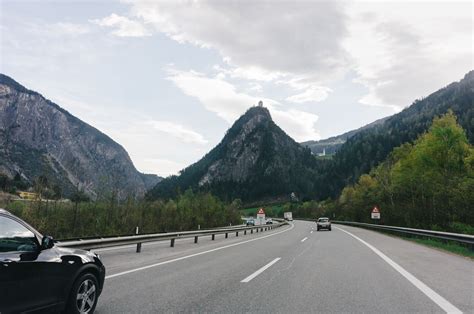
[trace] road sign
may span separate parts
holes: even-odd
[[[371,218],[374,219],[380,219],[380,213],[379,209],[375,206],[372,211],[371,214]]]
[[[265,217],[265,213],[263,208],[260,208],[257,213],[257,217],[255,223],[257,225],[265,225],[266,223]]]

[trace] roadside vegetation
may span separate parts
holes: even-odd
[[[394,150],[387,159],[368,174],[362,175],[356,184],[348,186],[343,190],[334,207],[336,217],[342,220],[351,220],[361,222],[370,222],[370,210],[377,205],[381,211],[381,223],[391,225],[474,234],[474,148],[469,143],[464,131],[457,123],[453,113],[449,112],[441,117],[435,118],[429,131],[419,137],[413,144],[407,142]]]
[[[470,250],[468,247],[459,245],[458,243],[444,242],[439,240],[433,239],[411,238],[404,238],[406,239],[417,243],[435,248],[446,251],[456,254],[474,259],[474,250]]]
[[[6,201],[0,202],[0,208],[5,208],[29,223],[41,232],[52,236],[57,239],[125,234],[133,234],[137,225],[140,233],[148,233],[167,232],[185,230],[194,230],[199,228],[209,228],[241,223],[240,215],[235,203],[226,204],[209,193],[196,193],[189,190],[172,200],[164,201],[159,200],[152,202],[130,199],[120,202],[115,198],[105,199],[93,202],[84,196],[76,195],[70,202],[52,201]]]
[[[339,197],[334,200],[287,203],[283,205],[284,211],[292,211],[295,218],[314,218],[325,216],[337,220],[341,220],[374,223],[468,234],[474,234],[474,149],[467,139],[465,132],[457,122],[456,117],[451,111],[442,116],[435,118],[430,128],[413,143],[406,143],[394,149],[387,159],[367,174],[361,175],[356,183],[345,187]],[[374,222],[370,217],[371,210],[375,205],[381,210],[381,220]]]

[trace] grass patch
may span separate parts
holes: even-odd
[[[424,245],[432,247],[443,250],[460,255],[474,259],[474,251],[470,250],[468,247],[464,246],[451,242],[445,242],[438,240],[434,239],[412,238],[402,237],[405,239]]]
[[[415,236],[416,235],[409,235],[396,232],[391,232],[387,230],[380,229],[362,228],[369,230],[378,232],[387,235],[399,238],[416,243],[434,248],[452,253],[469,258],[474,259],[474,250],[470,249],[466,243],[466,245],[460,244],[454,241],[444,240],[439,239]]]

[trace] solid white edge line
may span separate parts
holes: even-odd
[[[391,266],[403,276],[417,288],[427,296],[447,313],[464,313],[456,307],[433,290],[402,267],[376,248],[362,239],[347,231],[337,227],[334,227],[346,233],[359,241],[371,249],[375,253]]]
[[[309,238],[307,237],[304,238],[300,241],[303,242],[307,240]]]
[[[262,273],[267,269],[269,268],[281,259],[282,258],[278,257],[258,270],[241,281],[241,283],[247,283]]]
[[[200,252],[193,254],[177,258],[161,262],[125,271],[110,275],[105,277],[105,279],[109,279],[120,276],[150,268],[159,266],[190,258],[213,252],[243,244],[260,240],[286,232],[291,230],[295,227],[292,223],[290,228],[268,235],[257,238],[239,242],[227,245],[209,250]]]

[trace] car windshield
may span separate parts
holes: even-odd
[[[327,222],[330,220],[327,218],[321,218],[317,221],[320,222]]]

